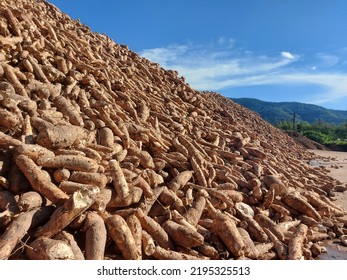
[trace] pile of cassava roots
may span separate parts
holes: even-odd
[[[287,136],[264,121],[256,114],[215,93],[195,91],[175,71],[167,70],[116,43],[106,36],[92,32],[88,27],[62,13],[54,6],[42,0],[1,0],[0,5],[0,259],[124,259],[128,260],[157,259],[313,259],[324,251],[322,241],[346,234],[346,212],[333,201],[334,189],[339,183],[327,175],[327,171],[320,167],[312,168],[304,161],[312,156]]]

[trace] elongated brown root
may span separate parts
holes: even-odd
[[[53,152],[42,146],[35,144],[24,144],[17,147],[16,147],[15,151],[19,154],[25,155],[32,159],[33,161],[37,162],[38,159],[42,157],[45,158],[54,157],[55,155]]]
[[[57,108],[66,116],[68,117],[70,123],[77,126],[83,126],[83,120],[81,116],[74,106],[73,106],[69,100],[62,96],[58,96],[54,98],[54,103]]]
[[[75,258],[74,254],[70,246],[66,243],[64,241],[52,239],[45,237],[40,237],[29,244],[26,248],[26,254],[30,260],[74,260]]]
[[[219,237],[234,256],[238,257],[244,255],[245,245],[243,239],[238,230],[234,221],[224,214],[220,213],[215,215],[213,222],[213,226],[210,230],[214,233]]]
[[[290,193],[288,194],[283,196],[282,199],[287,205],[304,214],[314,219],[319,222],[320,220],[321,222],[321,217],[320,215],[311,204],[309,204],[300,194],[296,194]]]
[[[68,195],[63,192],[48,179],[42,171],[35,163],[32,159],[24,155],[18,155],[15,159],[16,163],[19,168],[23,173],[30,183],[33,189],[47,198],[56,205],[60,205],[64,203],[69,197]]]
[[[126,222],[133,236],[135,243],[137,251],[136,255],[140,256],[139,257],[139,259],[142,259],[142,228],[141,224],[139,220],[134,213],[126,219]]]
[[[304,242],[306,238],[308,228],[307,226],[303,224],[299,224],[299,225],[294,233],[292,238],[289,240],[288,249],[288,259],[291,260],[299,260],[303,258],[303,250]]]
[[[143,193],[142,189],[141,189],[137,187],[131,187],[129,193],[129,195],[125,197],[119,196],[118,195],[116,192],[114,193],[111,199],[108,203],[106,207],[109,208],[117,208],[126,207],[128,206],[139,202],[141,198]]]
[[[194,157],[191,157],[190,161],[193,169],[194,170],[194,174],[200,186],[207,187],[207,182],[203,172],[201,168],[197,162]]]
[[[23,144],[20,140],[13,138],[0,131],[0,146],[1,148],[5,148],[7,149],[12,146],[19,146]]]
[[[153,191],[151,196],[145,199],[144,202],[141,203],[139,207],[140,207],[145,214],[148,214],[154,204],[158,199],[158,198],[164,190],[167,187],[156,187]]]
[[[0,107],[0,126],[8,128],[11,128],[19,125],[20,121],[20,120],[17,115],[14,114],[10,112],[5,109],[1,109]]]
[[[114,137],[113,133],[111,129],[107,127],[104,127],[99,130],[99,141],[100,145],[107,146],[105,147],[113,148],[114,144]]]
[[[107,227],[107,231],[118,247],[122,253],[123,257],[128,260],[137,260],[141,259],[141,255],[139,255],[135,241],[133,236],[125,220],[121,216],[117,215],[113,215],[108,217],[105,222]]]
[[[155,258],[159,260],[197,260],[208,259],[206,258],[198,257],[190,255],[183,253],[178,252],[165,249],[158,246],[156,246],[154,253],[151,255]]]
[[[53,179],[54,177],[55,182],[60,183],[69,179],[71,174],[71,172],[67,169],[63,168],[59,168],[55,170],[53,174]]]
[[[94,202],[99,190],[98,188],[94,188],[93,190],[85,189],[76,192],[65,202],[63,206],[59,207],[55,210],[48,223],[47,223],[36,231],[34,235],[37,237],[43,236],[46,237],[51,237],[53,236],[62,230],[68,225],[79,215],[87,210]]]
[[[63,231],[54,236],[54,239],[63,241],[68,245],[69,245],[73,252],[75,261],[76,260],[85,260],[85,258],[82,251],[78,245],[72,234],[69,233],[65,231]]]
[[[100,173],[94,172],[89,172],[73,171],[70,176],[69,179],[71,181],[79,183],[87,184],[91,184],[96,186],[100,188],[101,189],[105,187],[109,181],[109,180],[106,175]]]
[[[189,227],[182,225],[170,220],[169,220],[162,224],[163,229],[167,232],[171,239],[177,244],[184,247],[188,248],[200,246],[204,244],[204,240],[203,236],[199,234],[196,230],[194,230],[190,227]]]
[[[64,192],[69,195],[70,195],[76,192],[84,189],[89,189],[91,190],[95,188],[96,186],[88,184],[78,183],[65,180],[66,181],[62,181],[59,185],[59,188]]]
[[[279,240],[283,242],[285,238],[283,233],[276,225],[271,219],[266,216],[262,214],[257,214],[256,216],[255,214],[255,219],[262,227],[263,228],[268,228]]]
[[[153,255],[156,249],[155,243],[151,235],[149,234],[144,230],[142,230],[142,249],[143,251],[146,256],[150,256]]]
[[[85,223],[83,228],[86,233],[86,241],[85,258],[88,260],[103,260],[105,251],[107,235],[106,227],[103,219],[96,213],[92,212],[88,212],[86,218]]]
[[[179,190],[180,189],[185,186],[192,177],[193,173],[192,171],[184,171],[179,174],[170,182],[168,188],[175,192]]]
[[[196,199],[194,201],[192,207],[191,206],[183,216],[186,218],[189,223],[195,226],[196,226],[205,208],[206,200],[204,196],[206,194],[201,192],[201,193],[198,194]]]
[[[50,149],[63,148],[68,147],[85,139],[87,139],[87,135],[86,131],[82,128],[78,126],[70,125],[57,125],[55,126],[51,125],[39,130],[39,133],[37,139],[37,143],[45,147]],[[35,126],[35,124],[32,125]]]
[[[142,228],[148,232],[153,238],[156,241],[158,245],[165,249],[169,249],[173,250],[174,246],[171,240],[168,235],[159,223],[158,223],[152,218],[144,214],[142,210],[138,209],[135,213],[138,219],[140,220]]]
[[[4,260],[9,258],[13,250],[16,246],[26,234],[30,228],[35,228],[39,224],[45,219],[47,218],[47,214],[50,215],[51,211],[47,208],[44,209],[39,208],[25,212],[20,213],[7,227],[4,233],[0,237],[0,260]]]
[[[212,259],[214,260],[219,259],[219,254],[218,250],[211,245],[205,244],[196,248],[198,252],[199,252],[208,258]]]
[[[129,155],[133,155],[139,158],[140,162],[141,165],[145,168],[154,169],[155,167],[152,156],[147,152],[146,151],[142,151],[138,149],[130,148],[129,150],[128,148]]]
[[[96,161],[89,158],[83,156],[73,155],[56,155],[58,156],[44,158],[40,157],[37,162],[38,162],[38,164],[44,167],[55,168],[65,168],[69,170],[81,171],[86,172],[95,172],[98,170],[99,166]]]
[[[252,259],[257,259],[259,256],[259,252],[255,246],[255,245],[249,234],[245,229],[241,228],[237,228],[239,232],[243,239],[244,245],[245,243],[244,256],[248,257]]]
[[[128,184],[126,180],[122,170],[117,160],[110,160],[109,162],[109,166],[113,181],[113,184],[116,191],[118,197],[124,197],[128,196],[130,191],[129,188]]]
[[[265,228],[264,229],[264,230],[273,244],[274,244],[273,247],[277,254],[280,260],[286,260],[288,257],[288,249],[287,245],[280,241],[269,229]]]
[[[310,204],[318,209],[326,209],[330,212],[337,216],[344,216],[345,214],[345,213],[342,209],[338,209],[335,205],[330,205],[326,202],[321,199],[320,199],[319,195],[312,192],[304,192],[303,195],[308,201]]]
[[[186,211],[182,201],[177,195],[177,194],[173,192],[173,191],[166,188],[164,188],[159,197],[159,202],[165,207],[170,206],[177,211],[182,214],[183,213]]]
[[[288,193],[288,189],[282,182],[279,178],[273,175],[267,175],[266,177],[265,175],[263,181],[265,184],[269,189],[273,188],[276,196],[280,196],[284,195]]]

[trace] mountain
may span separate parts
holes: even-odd
[[[296,102],[270,102],[262,101],[257,99],[249,98],[231,98],[234,102],[239,104],[259,114],[263,118],[273,124],[276,124],[282,121],[288,121],[293,119],[293,114],[296,113],[296,117],[297,121],[306,121],[312,123],[316,120],[320,120],[324,121],[328,123],[339,124],[347,122],[347,111],[334,110],[315,105]]]

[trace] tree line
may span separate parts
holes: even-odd
[[[284,130],[294,130],[310,139],[327,146],[340,146],[340,148],[344,150],[347,149],[347,122],[339,125],[335,124],[328,123],[324,121],[320,120],[316,120],[312,123],[306,122],[299,122],[296,124],[293,123],[293,121],[283,121],[279,122],[276,126],[277,127]]]

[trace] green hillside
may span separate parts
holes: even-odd
[[[315,105],[296,102],[270,102],[262,101],[257,99],[249,98],[231,98],[234,102],[239,104],[257,113],[264,119],[275,125],[283,121],[288,121],[293,119],[294,111],[296,115],[297,122],[304,121],[312,123],[316,120],[320,120],[330,124],[341,124],[347,122],[347,111],[343,111],[327,109],[320,106]]]

